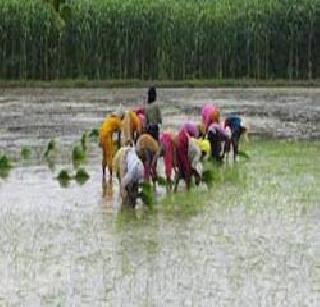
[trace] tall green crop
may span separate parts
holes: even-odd
[[[320,0],[76,0],[0,0],[0,79],[41,79],[45,80],[69,78],[110,79],[178,79],[211,78],[303,79],[320,78],[320,60],[319,56],[320,40]]]

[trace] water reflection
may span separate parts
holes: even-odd
[[[102,181],[102,198],[103,198],[108,202],[112,203],[113,199],[113,185],[112,181],[108,180],[105,179],[107,178],[103,178]]]

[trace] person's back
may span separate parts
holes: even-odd
[[[148,93],[148,104],[145,108],[144,112],[145,118],[144,117],[145,132],[151,135],[154,139],[158,141],[159,137],[159,126],[162,125],[162,118],[161,111],[159,107],[155,102],[156,102],[157,96],[155,87],[150,87]]]

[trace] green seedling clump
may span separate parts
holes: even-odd
[[[7,169],[11,168],[11,165],[9,160],[7,156],[4,155],[0,157],[0,168],[3,169]]]
[[[24,146],[21,150],[21,157],[24,159],[29,159],[31,155],[31,150],[29,148],[25,147]]]
[[[202,177],[202,181],[206,183],[212,183],[214,179],[213,171],[211,170],[206,170],[204,171],[203,172]]]
[[[89,180],[90,177],[88,173],[82,168],[77,171],[75,176],[74,177],[74,178],[78,183],[83,184],[88,180]]]
[[[84,133],[81,137],[80,142],[83,150],[84,152],[87,148],[87,133]]]
[[[83,149],[81,147],[77,146],[73,148],[72,155],[72,159],[77,161],[82,160],[85,158],[85,153]]]
[[[90,138],[94,138],[98,137],[99,133],[98,129],[92,129],[89,135]]]
[[[142,199],[143,203],[148,206],[151,206],[153,203],[152,189],[151,184],[147,183],[142,183],[139,185],[140,189],[140,193],[139,191],[138,197]]]
[[[56,148],[56,144],[55,140],[50,140],[50,142],[48,144],[47,149],[44,155],[46,157],[48,157],[49,153]]]
[[[58,175],[57,178],[58,180],[65,181],[71,180],[72,178],[69,174],[67,170],[61,170]]]

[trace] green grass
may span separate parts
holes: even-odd
[[[273,207],[283,214],[290,212],[292,206],[299,206],[307,211],[314,206],[319,204],[320,194],[320,142],[269,140],[252,139],[249,145],[242,144],[244,151],[250,156],[250,160],[240,157],[240,162],[230,165],[218,166],[209,162],[204,163],[205,184],[209,182],[207,191],[195,188],[186,193],[183,189],[176,194],[170,194],[163,199],[159,208],[167,216],[173,216],[190,217],[196,215],[202,210],[212,207],[216,210],[224,210],[228,207],[234,207],[243,206],[248,213],[256,212],[260,208]]]

